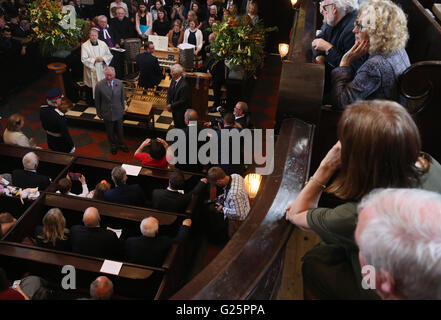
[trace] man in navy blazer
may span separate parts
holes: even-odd
[[[163,263],[169,250],[173,243],[181,243],[187,238],[191,225],[192,219],[185,219],[182,224],[176,237],[172,238],[165,236],[158,236],[159,223],[157,219],[153,217],[149,217],[144,219],[143,219],[140,225],[141,236],[128,238],[125,243],[125,259],[129,262],[139,264],[160,267]]]
[[[84,211],[83,220],[84,225],[75,225],[71,227],[71,237],[72,251],[81,254],[98,257],[119,259],[121,251],[121,246],[118,238],[114,232],[103,228],[100,225],[100,216],[97,208],[89,207]]]
[[[105,192],[104,197],[105,201],[129,205],[138,206],[145,206],[145,195],[142,189],[138,184],[130,185],[126,185],[127,177],[125,169],[119,166],[113,168],[111,173],[112,179],[115,184],[115,188],[109,190]]]
[[[137,67],[139,68],[140,72],[139,80],[138,85],[144,88],[152,88],[160,83],[162,79],[162,72],[157,58],[153,56],[155,49],[153,42],[149,41],[145,46],[145,53],[137,55],[136,60]]]

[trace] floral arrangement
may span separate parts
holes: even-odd
[[[235,66],[240,66],[244,69],[247,76],[252,76],[263,66],[264,58],[265,37],[266,33],[277,30],[277,27],[265,28],[260,21],[254,26],[247,15],[234,18],[231,17],[225,21],[214,25],[212,29],[216,36],[210,46],[211,50],[216,54],[218,59],[226,61],[227,67],[231,68]]]
[[[43,0],[39,1],[35,1],[29,4],[30,19],[33,26],[32,40],[39,42],[41,54],[48,57],[58,50],[71,50],[76,47],[84,36],[84,32],[88,24],[85,20],[77,19],[75,21],[75,27],[71,28],[63,28],[61,22],[65,16],[62,12],[62,6],[59,0]]]

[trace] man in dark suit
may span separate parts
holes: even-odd
[[[164,261],[170,248],[173,243],[179,243],[184,241],[188,235],[192,220],[190,219],[185,219],[182,224],[176,237],[175,238],[171,238],[164,236],[158,236],[159,223],[157,219],[152,216],[141,221],[140,229],[143,236],[128,238],[125,243],[125,255],[126,261],[133,263],[151,266],[160,267]]]
[[[184,189],[185,179],[183,174],[179,171],[174,171],[170,176],[169,181],[169,185],[167,189],[155,189],[152,194],[153,208],[164,211],[175,212],[180,213],[184,213],[190,202],[193,194],[199,194],[207,186],[202,179],[190,193],[184,193]]]
[[[119,7],[116,11],[117,16],[116,17],[111,19],[110,21],[110,25],[119,36],[120,45],[124,45],[124,41],[129,38],[132,38],[135,34],[135,28],[133,24],[130,20],[130,19],[125,16],[125,11],[123,8]]]
[[[112,179],[115,184],[115,188],[108,190],[104,195],[104,199],[110,202],[130,205],[137,206],[145,206],[145,196],[143,191],[141,187],[137,184],[131,185],[126,185],[127,177],[125,169],[120,166],[116,166],[118,167],[113,168],[111,173]]]
[[[45,190],[49,185],[50,181],[49,177],[42,175],[38,174],[37,171],[39,160],[38,156],[33,152],[29,152],[24,156],[22,160],[24,169],[17,169],[12,172],[12,185],[21,188],[33,188],[37,187],[41,190]]]
[[[199,162],[197,157],[199,149],[204,143],[204,141],[198,141],[198,137],[199,133],[203,128],[199,127],[197,122],[198,120],[198,115],[196,110],[192,109],[187,109],[184,114],[185,127],[183,130],[185,134],[186,152],[185,163],[182,163],[182,160],[178,158],[178,162],[175,166],[179,169],[185,171],[198,172],[202,172],[203,166]],[[176,156],[179,157],[179,150],[178,148]],[[195,149],[189,145],[197,146]]]
[[[156,86],[161,82],[162,78],[162,72],[157,58],[153,56],[155,49],[153,42],[149,42],[145,46],[145,53],[137,55],[136,59],[136,63],[140,73],[138,85],[145,88],[152,88]]]
[[[174,124],[174,128],[185,128],[184,114],[186,110],[191,104],[191,96],[190,87],[182,76],[183,72],[182,65],[176,64],[171,67],[171,73],[172,79],[167,95],[167,103],[166,107],[169,112],[172,112]]]
[[[80,254],[98,257],[118,259],[120,257],[121,249],[119,240],[116,234],[112,231],[100,227],[100,216],[98,211],[99,210],[93,207],[88,207],[83,214],[83,221],[84,225],[75,225],[71,227],[71,237],[72,251]]]
[[[125,97],[124,88],[122,82],[115,78],[115,69],[112,67],[108,67],[105,72],[105,79],[98,82],[95,88],[95,104],[98,117],[104,120],[104,122],[108,138],[111,144],[111,153],[116,155],[118,147],[125,152],[129,151],[124,142],[123,125],[123,118],[125,111]]]

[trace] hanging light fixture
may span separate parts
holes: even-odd
[[[296,0],[290,0],[293,8],[294,8],[298,1]]]

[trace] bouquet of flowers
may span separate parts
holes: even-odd
[[[264,57],[265,37],[266,33],[277,30],[278,27],[266,28],[260,22],[255,25],[251,24],[247,15],[234,19],[231,17],[224,22],[219,23],[213,26],[212,29],[216,36],[210,46],[210,47],[220,60],[225,60],[227,67],[239,66],[243,67],[247,76],[253,76],[263,65]]]
[[[32,40],[33,40],[39,43],[42,55],[48,56],[59,50],[71,50],[79,44],[84,35],[84,28],[89,24],[85,21],[80,19],[76,19],[73,27],[66,28],[62,23],[65,16],[62,12],[62,8],[60,1],[56,0],[40,0],[28,4],[30,14],[30,18],[33,28]]]

